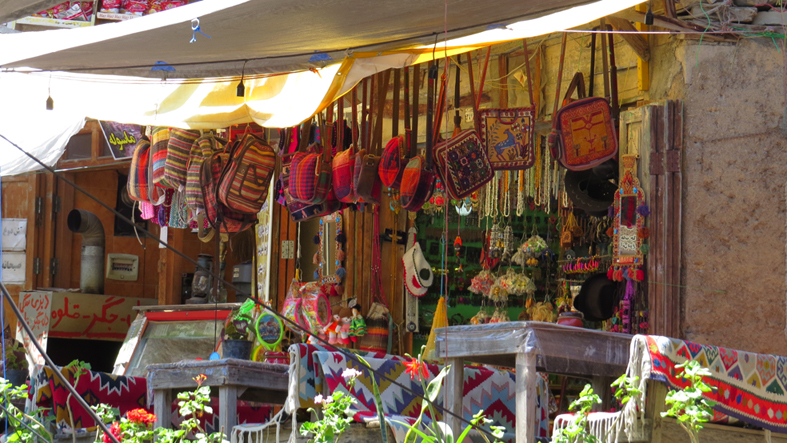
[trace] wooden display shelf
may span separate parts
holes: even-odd
[[[48,27],[71,28],[76,28],[92,26],[94,22],[90,21],[70,20],[55,19],[44,17],[26,17],[15,21],[16,24],[43,26]]]

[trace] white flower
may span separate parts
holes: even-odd
[[[347,368],[349,369],[345,369],[342,373],[342,377],[346,379],[355,378],[356,378],[362,375],[363,374],[359,371],[353,368]]]
[[[314,399],[314,403],[317,404],[321,404],[324,400],[324,399],[323,395],[319,394]]]

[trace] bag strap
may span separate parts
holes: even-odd
[[[596,59],[596,43],[597,33],[591,33],[591,47],[590,68],[589,75],[588,94],[589,98],[594,96],[595,63]],[[593,29],[594,31],[600,29],[596,27]]]
[[[561,52],[559,64],[557,81],[556,90],[556,95],[552,114],[553,126],[557,122],[556,118],[555,118],[560,105],[560,94],[562,83],[562,77],[565,57],[565,53],[567,40],[567,33],[563,33],[561,47]]]
[[[364,78],[362,85],[361,117],[360,126],[360,145],[361,149],[367,149],[367,137],[368,129],[367,125],[368,111],[367,105],[368,101],[369,78]]]
[[[473,95],[472,106],[473,104],[473,116],[474,126],[477,132],[480,132],[479,122],[477,117],[481,99],[482,98],[486,75],[491,54],[491,45],[487,51],[483,68],[480,68],[481,77],[478,90],[476,94],[474,80],[472,59],[469,52],[467,54],[467,58],[471,87],[471,91]]]
[[[436,66],[434,60],[429,63],[428,79],[426,121],[426,151],[425,156],[427,169],[431,169],[432,163],[432,152],[434,140],[433,126],[434,102],[434,93],[437,74]]]
[[[393,69],[393,93],[392,116],[392,138],[396,138],[399,133],[399,119],[400,97],[401,80],[400,79],[400,69]]]
[[[532,73],[529,60],[530,58],[527,41],[526,39],[523,39],[523,46],[525,57],[525,62],[527,78],[529,98],[530,105],[535,108],[535,104],[533,87],[532,80]]]
[[[412,120],[412,133],[410,148],[410,158],[417,156],[418,131],[419,116],[420,82],[421,74],[420,65],[414,65],[413,76],[413,83]]]
[[[612,110],[612,116],[615,123],[617,123],[619,116],[619,99],[618,94],[617,71],[614,48],[613,33],[608,34],[609,42],[610,72],[609,71],[611,93],[610,102]],[[612,30],[611,25],[608,29]],[[617,124],[614,125],[617,129]]]
[[[609,79],[609,67],[607,47],[607,40],[602,33],[601,40],[602,61],[603,69],[603,76],[604,98],[610,98]],[[606,29],[605,20],[601,18],[601,24],[600,29],[605,30]]]
[[[410,83],[409,66],[404,68],[404,116],[405,138],[405,143],[409,142],[411,138],[410,103]],[[408,153],[407,155],[409,155],[410,146],[408,145],[402,147],[402,150]]]
[[[351,98],[352,102],[351,105],[351,123],[352,139],[350,148],[351,150],[351,155],[358,151],[357,146],[359,134],[358,120],[358,116],[357,109],[358,98],[357,93],[358,87],[357,85],[353,88]]]
[[[374,137],[372,149],[374,153],[379,155],[382,149],[382,142],[383,122],[386,99],[390,81],[391,71],[390,69],[378,74],[377,75],[377,92],[376,101],[377,107],[374,133]]]
[[[323,150],[322,155],[324,163],[330,164],[332,156],[332,150],[331,143],[332,139],[333,117],[333,103],[327,107],[325,122],[321,125],[320,138],[320,144]]]
[[[344,150],[345,121],[344,114],[344,96],[340,96],[337,101],[337,107],[336,130],[336,153],[340,152]]]
[[[455,71],[454,94],[454,107],[455,111],[454,120],[454,130],[452,136],[456,136],[461,130],[461,122],[462,120],[459,109],[460,109],[460,100],[461,96],[460,81],[461,74],[459,65],[457,62]]]
[[[301,126],[301,133],[297,151],[300,152],[305,152],[307,147],[308,147],[310,135],[312,124],[312,120],[311,118],[305,122]]]
[[[582,99],[587,97],[585,90],[585,84],[584,77],[583,73],[578,71],[574,75],[564,96],[562,105],[565,105],[567,101],[571,98],[575,90],[577,91],[578,98]]]
[[[442,139],[440,129],[442,125],[442,120],[444,115],[443,111],[445,107],[446,94],[447,80],[444,72],[440,76],[440,87],[438,97],[435,106],[436,114],[433,126],[433,143],[439,143]],[[436,61],[436,68],[439,73],[439,61]]]

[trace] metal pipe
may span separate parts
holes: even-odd
[[[81,293],[104,294],[105,250],[105,236],[103,224],[94,213],[79,209],[73,209],[67,217],[67,226],[73,232],[82,234],[80,284]]]

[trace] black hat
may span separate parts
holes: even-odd
[[[564,179],[565,191],[575,207],[583,210],[590,215],[600,217],[607,214],[608,207],[614,203],[615,192],[619,189],[615,182],[617,177],[617,162],[610,160],[594,168],[582,171],[566,171]]]
[[[585,319],[592,321],[603,321],[612,317],[614,313],[614,309],[618,290],[617,283],[608,279],[606,273],[600,273],[591,276],[583,282],[579,293],[574,300],[574,308],[584,314]]]

